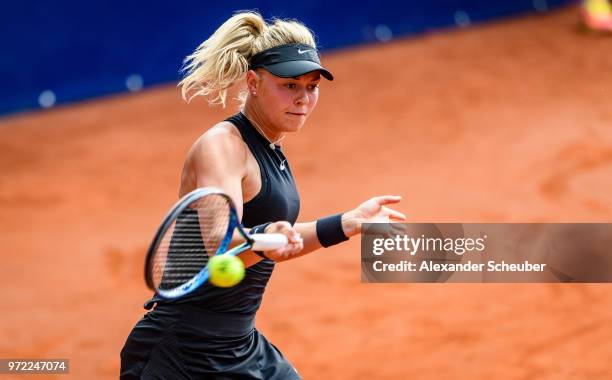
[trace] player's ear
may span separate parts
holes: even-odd
[[[249,70],[246,75],[246,81],[248,93],[252,95],[256,95],[259,87],[259,85],[261,78],[259,74],[254,70]]]

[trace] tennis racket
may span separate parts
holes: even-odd
[[[281,248],[288,244],[288,238],[282,234],[249,234],[240,223],[235,207],[230,197],[217,188],[207,187],[197,189],[182,197],[170,211],[159,228],[148,250],[145,265],[145,279],[148,287],[164,298],[175,299],[191,293],[208,280],[209,274],[207,265],[210,258],[215,255],[227,254],[235,256],[247,250],[265,251]],[[237,241],[242,242],[232,247]]]

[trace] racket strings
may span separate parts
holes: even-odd
[[[209,258],[216,253],[228,232],[228,228],[230,221],[230,205],[228,200],[225,196],[218,194],[209,194],[193,202],[183,210],[161,240],[153,257],[152,269],[154,286],[159,289],[171,289],[186,283],[199,273],[207,265]]]

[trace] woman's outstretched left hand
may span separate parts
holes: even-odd
[[[386,195],[374,197],[362,203],[354,209],[347,212],[342,215],[342,225],[344,233],[348,238],[361,232],[361,223],[398,223],[406,221],[406,216],[400,212],[386,206],[393,204],[398,204],[401,200],[401,196],[393,195]]]

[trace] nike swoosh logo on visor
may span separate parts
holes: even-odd
[[[298,54],[303,54],[307,52],[308,52],[313,50],[306,49],[308,50],[304,50],[298,49]]]

